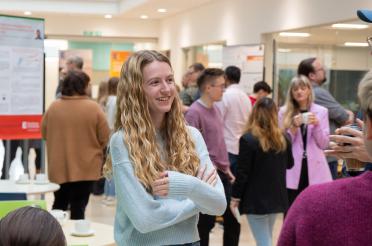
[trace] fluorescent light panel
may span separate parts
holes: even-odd
[[[291,52],[291,49],[283,48],[278,48],[278,52],[285,53]]]
[[[309,37],[310,35],[309,33],[295,32],[280,32],[279,35],[285,37]]]
[[[368,28],[368,25],[362,24],[352,24],[340,23],[336,23],[338,24],[334,24],[333,23],[332,28],[349,29],[364,29]]]
[[[354,47],[367,47],[368,45],[368,43],[364,42],[345,42],[344,44],[345,46]]]

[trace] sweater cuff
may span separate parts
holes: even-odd
[[[194,184],[192,178],[194,177],[184,174],[174,171],[168,171],[169,185],[169,192],[168,197],[177,197],[182,196],[187,197],[188,195],[192,190],[194,186]]]

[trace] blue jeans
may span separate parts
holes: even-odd
[[[248,214],[247,216],[250,227],[253,235],[256,241],[256,245],[259,246],[272,246],[272,236],[273,226],[275,222],[276,217],[278,214],[274,213],[276,214],[265,214],[261,215],[257,214]]]
[[[104,195],[112,197],[115,197],[115,187],[114,180],[112,179],[107,179],[105,180],[104,191]]]

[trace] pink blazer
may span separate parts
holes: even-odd
[[[330,128],[329,130],[328,112],[327,108],[316,104],[312,104],[309,111],[315,114],[319,120],[319,124],[315,126],[313,125],[308,125],[307,140],[307,147],[306,147],[308,162],[309,185],[310,185],[332,181],[332,178],[328,164],[323,150],[326,149],[329,143],[329,136]],[[288,129],[287,131],[291,137],[292,143],[292,151],[294,159],[294,165],[292,169],[287,170],[286,176],[287,188],[294,189],[298,189],[299,180],[300,178],[303,150],[303,142],[300,127],[294,135]],[[281,128],[283,124],[283,116],[285,111],[285,107],[281,107],[279,111],[279,124]]]

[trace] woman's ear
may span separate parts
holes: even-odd
[[[365,126],[366,132],[366,136],[365,136],[367,140],[372,140],[372,124],[371,120],[368,115],[366,115]]]

